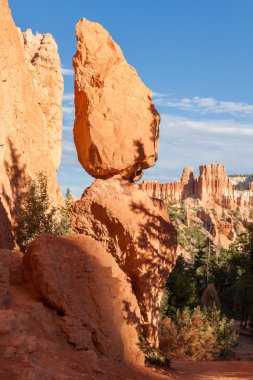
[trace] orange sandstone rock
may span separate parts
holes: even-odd
[[[140,186],[147,194],[155,198],[163,199],[167,202],[180,203],[188,198],[198,199],[204,203],[211,204],[216,204],[227,208],[234,209],[238,206],[249,207],[253,207],[253,190],[252,183],[249,187],[249,190],[234,190],[232,182],[228,176],[227,178],[225,167],[223,164],[209,164],[200,166],[200,175],[195,178],[191,167],[185,167],[181,180],[173,183],[160,183],[157,181],[143,181]]]
[[[57,204],[60,195],[56,175],[56,171],[59,164],[61,149],[61,125],[62,121],[61,104],[63,85],[60,63],[56,45],[51,35],[32,35],[31,31],[27,31],[22,35],[13,22],[7,1],[0,0],[0,138],[0,248],[13,248],[12,224],[19,206],[22,195],[26,188],[28,178],[34,178],[36,173],[40,171],[45,171],[49,179],[49,192],[53,203]]]
[[[134,68],[127,63],[120,48],[113,40],[109,34],[101,25],[82,19],[76,24],[77,50],[73,60],[75,72],[75,101],[76,115],[74,129],[74,138],[80,162],[87,172],[95,178],[108,178],[118,174],[126,178],[132,178],[139,174],[141,170],[153,166],[157,160],[159,125],[160,118],[151,100],[151,92],[141,81]]]
[[[113,361],[137,364],[143,364],[143,355],[138,346],[138,337],[141,333],[140,324],[140,311],[135,297],[132,292],[130,281],[111,255],[104,248],[101,244],[90,237],[77,235],[58,237],[47,235],[42,235],[30,245],[25,258],[26,277],[35,287],[45,304],[56,310],[61,317],[61,326],[68,338],[69,342],[75,345],[77,349],[91,350]]]
[[[176,233],[170,222],[162,201],[152,199],[136,185],[116,177],[106,180],[97,179],[84,193],[81,199],[71,206],[70,213],[71,225],[76,232],[89,236],[101,242],[105,248],[115,259],[121,268],[131,280],[132,288],[140,307],[144,334],[152,345],[158,346],[158,335],[157,326],[159,318],[159,312],[160,302],[166,280],[175,263],[176,257]]]

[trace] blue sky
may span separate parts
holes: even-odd
[[[145,84],[154,91],[153,99],[162,117],[160,132],[160,145],[159,158],[156,166],[145,171],[144,179],[155,179],[166,182],[179,178],[184,166],[191,165],[198,171],[198,165],[205,163],[217,162],[226,163],[227,173],[253,173],[252,149],[253,141],[253,6],[253,0],[95,0],[91,1],[79,0],[66,1],[54,0],[46,0],[42,2],[9,0],[10,5],[15,22],[23,31],[29,27],[35,32],[45,33],[50,32],[54,37],[58,45],[64,74],[65,86],[63,104],[64,115],[63,126],[63,146],[62,163],[57,175],[64,193],[67,186],[78,196],[92,181],[77,161],[72,135],[73,120],[74,118],[72,57],[75,52],[75,24],[82,17],[101,23],[109,32],[122,49],[128,62],[135,67]]]

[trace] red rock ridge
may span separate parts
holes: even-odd
[[[174,203],[178,203],[188,198],[198,199],[206,203],[214,203],[232,209],[238,206],[243,206],[248,207],[253,206],[253,183],[250,184],[249,190],[234,190],[231,180],[226,175],[225,165],[221,164],[206,164],[199,167],[200,174],[198,177],[194,177],[192,168],[187,167],[183,170],[183,174],[181,180],[177,182],[161,184],[157,181],[143,181],[140,185],[141,188],[147,192],[150,196],[168,201]]]

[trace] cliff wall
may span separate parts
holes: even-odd
[[[61,140],[62,118],[61,104],[63,89],[63,81],[59,57],[56,44],[51,35],[42,35],[38,33],[34,36],[30,30],[23,33],[15,26],[8,4],[7,0],[0,0],[0,138],[0,248],[13,248],[14,240],[12,228],[20,203],[21,198],[27,187],[28,178],[34,178],[39,171],[44,171],[49,179],[49,192],[53,203],[57,204],[60,194],[56,176],[56,171],[59,165],[61,153]]]

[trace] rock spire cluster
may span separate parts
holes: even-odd
[[[184,168],[181,180],[176,182],[168,183],[160,183],[157,181],[143,181],[140,186],[150,196],[156,198],[161,199],[175,203],[179,203],[189,198],[199,200],[205,203],[216,204],[227,208],[234,209],[237,207],[253,207],[253,182],[249,183],[248,189],[239,190],[233,188],[233,180],[226,175],[225,164],[207,164],[199,166],[199,176],[194,176],[193,168],[189,167]]]

